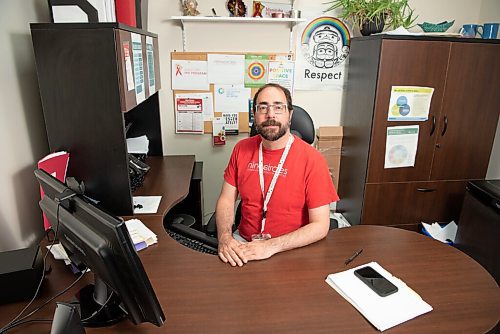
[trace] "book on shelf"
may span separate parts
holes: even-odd
[[[59,180],[65,184],[67,170],[69,159],[69,153],[64,151],[52,153],[38,161],[38,168],[43,170]],[[43,214],[44,228],[45,230],[50,229],[51,225],[45,214]],[[43,198],[44,192],[40,185],[40,190],[41,198]]]

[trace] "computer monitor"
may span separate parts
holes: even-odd
[[[88,267],[94,275],[95,284],[83,288],[79,294],[80,298],[81,318],[84,326],[91,327],[100,327],[114,324],[127,316],[135,325],[146,321],[160,327],[165,321],[164,314],[149,280],[132,242],[124,221],[105,212],[43,170],[37,169],[35,175],[45,194],[39,203],[41,208],[51,222],[53,229],[57,231],[57,238],[63,246],[73,264],[80,268]],[[98,309],[102,310],[96,315],[91,317]]]

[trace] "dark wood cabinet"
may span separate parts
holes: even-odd
[[[116,23],[94,24],[31,24],[31,29],[40,93],[50,150],[55,151],[64,150],[70,152],[70,157],[67,175],[72,176],[85,184],[87,195],[101,202],[102,206],[115,215],[131,215],[133,211],[132,196],[129,173],[126,138],[146,135],[149,140],[149,156],[163,156],[160,123],[158,91],[161,87],[158,52],[157,35]],[[143,70],[138,72],[134,62],[141,58],[133,55],[132,36],[141,41]],[[136,98],[134,75],[143,75],[144,100]],[[134,87],[129,78],[133,73]],[[148,83],[153,83],[154,91]]]
[[[496,90],[500,83],[500,45],[497,41],[393,36],[373,36],[353,39],[351,45],[348,84],[342,122],[344,127],[344,134],[339,186],[341,200],[336,207],[353,224],[392,225],[414,230],[420,222],[448,221],[458,218],[467,180],[485,178],[499,116],[500,97]],[[428,120],[424,121],[387,121],[392,86],[421,86],[434,88]],[[384,168],[387,127],[413,125],[419,125],[418,145],[414,167]]]

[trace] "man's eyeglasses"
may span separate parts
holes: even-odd
[[[265,114],[269,113],[270,110],[273,110],[274,113],[278,115],[285,113],[287,109],[287,105],[285,104],[257,104],[255,109],[257,113],[261,114]]]

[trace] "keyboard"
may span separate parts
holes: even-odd
[[[189,227],[182,224],[169,224],[168,226],[164,226],[168,235],[181,244],[189,248],[199,252],[214,255],[218,255],[218,243],[216,238],[211,237],[207,235],[202,232],[195,230]]]

